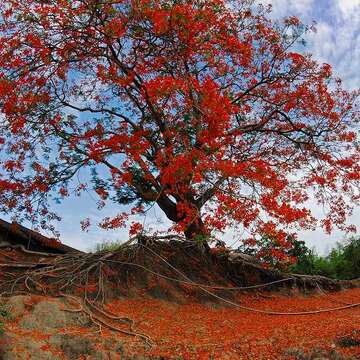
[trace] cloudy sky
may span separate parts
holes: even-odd
[[[341,77],[344,81],[344,85],[349,89],[355,89],[360,88],[360,0],[268,0],[267,3],[271,3],[273,7],[273,17],[276,18],[292,14],[298,16],[304,22],[309,24],[314,20],[316,23],[316,32],[311,34],[307,37],[308,45],[308,51],[312,52],[315,58],[322,62],[328,63],[332,65],[335,74]],[[322,254],[327,253],[336,242],[344,240],[344,234],[340,232],[335,232],[328,236],[320,229],[314,232],[304,232],[300,234],[301,238],[306,241],[309,246],[313,246]],[[358,232],[360,232],[360,209],[356,209],[350,221],[358,226]],[[317,208],[314,206],[312,210],[314,214],[321,214],[322,209]]]
[[[309,51],[320,61],[332,64],[336,74],[343,78],[347,88],[351,89],[360,88],[360,0],[267,0],[263,3],[273,3],[273,17],[276,18],[289,15],[295,15],[301,18],[305,23],[310,24],[315,20],[317,31],[307,37]],[[101,214],[96,209],[96,201],[89,196],[80,199],[70,200],[56,206],[56,210],[61,214],[63,220],[57,227],[61,234],[61,240],[65,243],[84,250],[90,249],[98,242],[109,240],[125,240],[128,234],[127,230],[107,231],[102,231],[95,227],[91,227],[88,233],[81,232],[79,224],[80,220],[88,216],[96,221],[107,215],[112,216],[118,210],[111,206],[106,207]],[[320,229],[314,232],[305,232],[300,234],[300,238],[304,239],[309,246],[315,246],[320,253],[326,253],[337,241],[341,241],[345,235],[337,231],[330,236],[325,235]],[[162,218],[160,210],[154,207],[142,221],[145,221],[146,225],[155,228],[166,228],[166,221]],[[351,221],[360,227],[360,209],[356,209]],[[233,241],[233,234],[229,233],[224,237],[230,245]],[[320,213],[320,209],[313,207],[314,214]]]

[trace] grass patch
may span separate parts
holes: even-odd
[[[3,334],[4,332],[4,323],[3,321],[4,319],[8,314],[7,310],[5,309],[3,305],[0,304],[0,334]]]
[[[120,241],[103,241],[105,242],[97,243],[91,251],[91,252],[98,253],[108,251],[114,251],[118,249],[121,245],[123,243]]]

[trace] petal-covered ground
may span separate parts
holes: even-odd
[[[148,355],[154,359],[160,356],[164,359],[295,359],[295,349],[305,351],[317,348],[336,352],[346,357],[360,359],[360,306],[334,311],[303,315],[271,315],[253,312],[231,307],[208,306],[197,304],[188,304],[182,305],[159,300],[138,300],[132,299],[118,300],[109,304],[107,309],[120,316],[125,316],[134,320],[133,332],[146,334],[150,337],[153,345],[150,350],[141,339],[128,336],[108,330],[105,326],[92,326],[82,319],[82,326],[70,322],[59,313],[52,311],[51,301],[59,303],[57,299],[46,299],[47,303],[40,308],[39,305],[45,298],[33,297],[25,301],[25,307],[6,323],[5,334],[18,348],[17,352],[28,353],[29,357],[18,357],[24,359],[128,359],[132,356]],[[341,307],[360,302],[360,289],[351,289],[335,293],[318,295],[289,297],[277,294],[253,294],[239,295],[238,304],[256,309],[282,312],[300,312]],[[30,341],[37,342],[36,346],[29,350]],[[43,314],[39,324],[36,315]],[[123,330],[129,330],[129,326],[124,324]],[[45,315],[46,311],[50,312],[47,320]],[[61,311],[69,316],[75,314]],[[78,347],[81,341],[83,347]]]
[[[303,349],[312,349],[317,347],[330,350],[335,348],[344,354],[360,357],[360,306],[343,310],[306,315],[270,315],[230,308],[210,308],[198,304],[176,305],[154,300],[142,301],[135,301],[127,300],[114,303],[110,307],[112,311],[126,314],[137,321],[137,329],[149,335],[156,345],[151,353],[170,357],[182,354],[184,358],[198,358],[207,359],[212,356],[216,359],[268,359],[291,358],[287,350],[298,348]],[[260,295],[249,295],[241,297],[241,305],[257,309],[284,312],[299,312],[346,306],[345,303],[360,303],[360,289],[353,289],[336,293],[319,296],[301,297],[289,297],[274,295],[269,298],[265,298]],[[352,337],[354,342],[349,341],[349,346],[339,346],[347,344],[342,339]],[[351,345],[356,342],[355,336],[359,344]]]

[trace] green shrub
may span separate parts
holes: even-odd
[[[302,256],[298,257],[297,263],[290,267],[290,271],[296,273],[314,275],[320,275],[337,279],[351,279],[360,278],[360,237],[352,237],[344,242],[343,244],[337,243],[336,247],[325,257],[320,256],[313,250],[308,249],[303,252]]]
[[[7,316],[7,312],[4,307],[4,306],[0,304],[0,333],[1,335],[4,331],[3,328],[4,326],[3,319]]]
[[[341,243],[337,243],[327,256],[321,256],[313,249],[309,249],[306,245],[304,241],[293,239],[289,237],[285,240],[292,243],[292,247],[288,249],[283,249],[276,239],[268,235],[264,235],[254,244],[250,244],[245,243],[238,247],[238,251],[257,257],[262,262],[274,268],[284,271],[308,275],[319,275],[341,280],[360,278],[360,236],[350,238]],[[275,257],[278,252],[283,257]],[[296,264],[290,263],[296,258]]]
[[[348,240],[346,246],[345,244],[343,252],[345,258],[348,263],[349,267],[343,272],[350,278],[360,278],[360,236],[358,237],[353,237]]]

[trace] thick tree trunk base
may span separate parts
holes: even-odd
[[[200,249],[205,250],[205,252],[209,252],[210,251],[210,247],[208,242],[209,240],[209,235],[206,231],[205,227],[201,219],[197,219],[197,220],[190,224],[188,228],[183,232],[185,236],[188,241],[192,241],[195,243],[194,244],[198,245]]]

